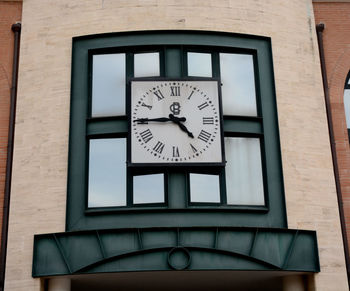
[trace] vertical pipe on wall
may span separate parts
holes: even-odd
[[[13,24],[11,28],[14,33],[14,44],[13,63],[10,106],[9,128],[8,135],[7,156],[5,181],[4,202],[3,216],[1,252],[0,253],[1,257],[0,266],[0,291],[4,291],[5,272],[8,228],[9,210],[10,198],[12,169],[13,149],[14,132],[15,124],[16,107],[17,87],[18,67],[21,24],[17,23]]]
[[[349,288],[350,284],[349,277],[350,279],[349,250],[346,229],[345,219],[343,205],[342,195],[340,183],[338,163],[337,158],[335,141],[333,129],[333,120],[332,116],[330,98],[328,84],[323,43],[323,32],[326,26],[322,23],[315,26],[316,27],[319,50],[323,83],[323,86],[325,98],[328,126],[330,138],[331,147],[333,163],[333,167],[336,185],[336,189],[338,201],[339,211],[341,226],[343,241],[345,257],[347,273]]]

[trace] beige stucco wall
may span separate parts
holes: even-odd
[[[187,29],[236,32],[272,37],[273,53],[286,198],[289,228],[317,230],[321,267],[322,271],[315,277],[316,290],[348,290],[336,196],[328,134],[311,0],[248,0],[244,1],[226,0],[215,1],[201,0],[49,0],[24,0],[23,6],[21,50],[13,176],[5,291],[40,290],[40,280],[31,278],[33,234],[59,232],[65,230],[65,215],[70,89],[71,50],[72,36],[122,31],[165,29]]]

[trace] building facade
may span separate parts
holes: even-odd
[[[132,290],[136,289],[281,290],[348,290],[345,260],[334,173],[312,1],[121,1],[55,1],[31,0],[23,3],[18,95],[7,252],[5,290]]]

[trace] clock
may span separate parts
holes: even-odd
[[[223,145],[222,122],[221,105],[219,91],[219,81],[212,80],[139,80],[131,81],[131,98],[129,123],[131,144],[130,149],[130,164],[173,165],[186,165],[203,164],[222,165],[224,161],[223,154]]]

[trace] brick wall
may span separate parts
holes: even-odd
[[[22,3],[19,1],[0,1],[0,229],[2,228],[3,210],[5,179],[7,152],[9,111],[10,107],[10,94],[12,78],[13,46],[14,46],[14,34],[11,29],[12,24],[20,21],[21,17]],[[1,241],[1,230],[0,233],[0,243]]]
[[[335,140],[340,179],[341,190],[343,199],[343,203],[348,242],[350,243],[350,149],[346,123],[343,98],[345,80],[350,69],[350,3],[336,3],[314,3],[314,11],[316,24],[321,22],[325,24],[325,29],[323,33],[324,39],[324,44],[326,67],[329,88]]]

